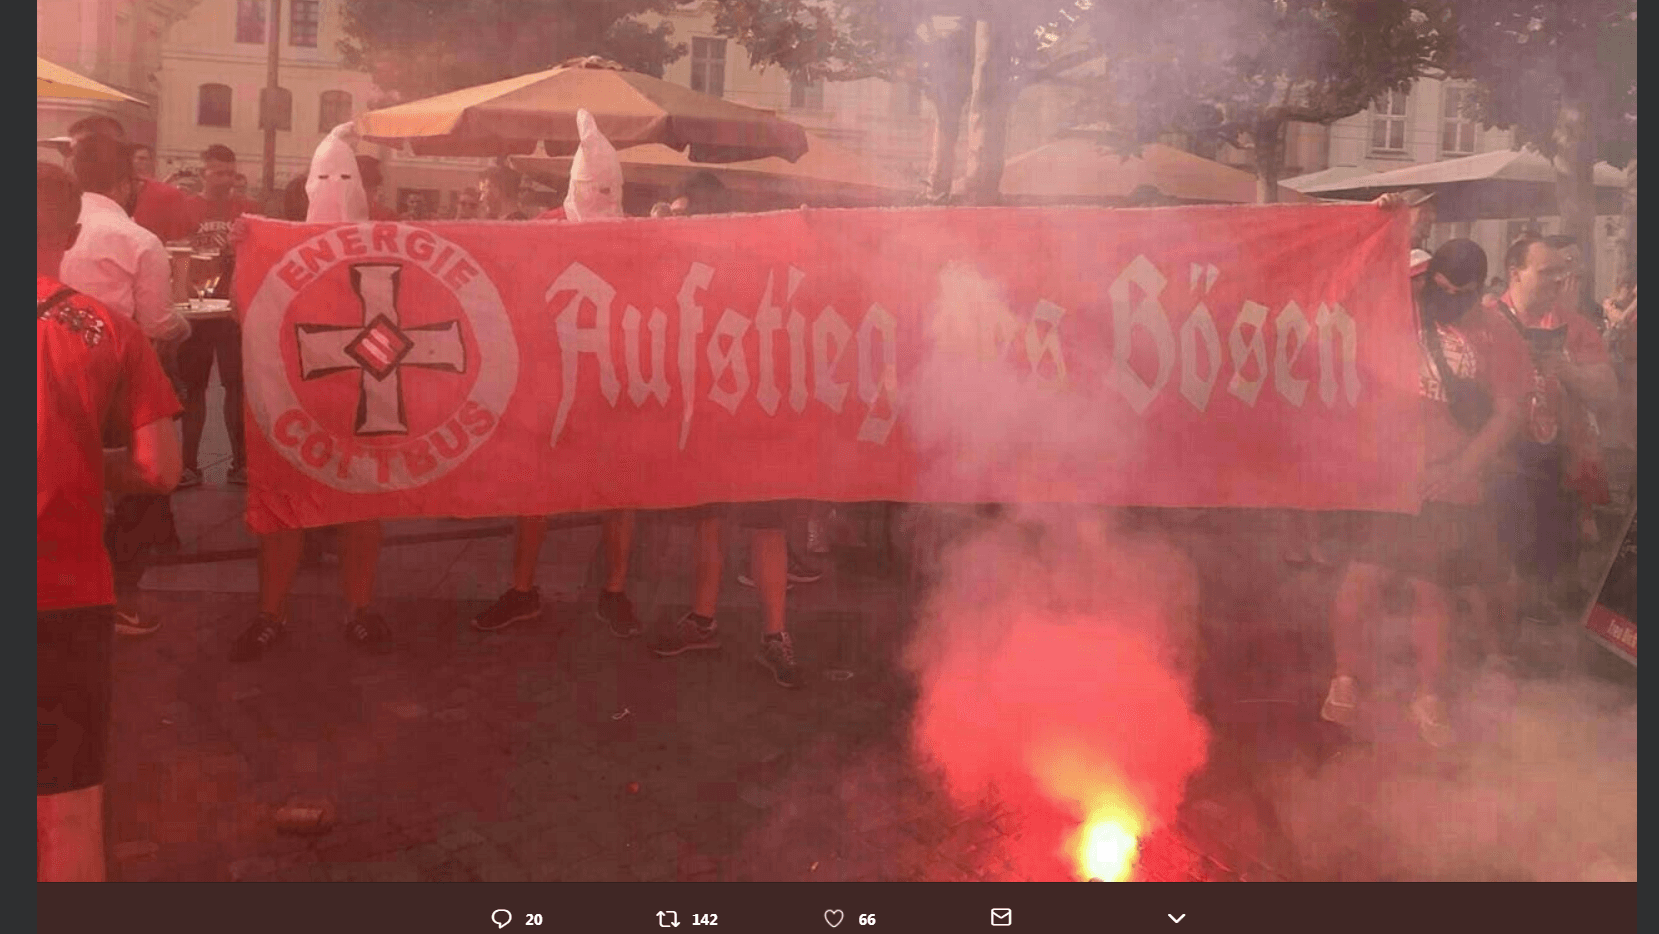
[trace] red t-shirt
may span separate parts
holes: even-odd
[[[194,203],[202,200],[197,196],[171,185],[151,179],[143,179],[132,213],[133,221],[153,233],[165,243],[186,239],[194,232],[196,224],[195,218],[202,210]]]
[[[1592,414],[1584,404],[1567,393],[1558,379],[1546,377],[1533,368],[1528,354],[1528,392],[1522,437],[1540,444],[1564,444],[1569,455],[1565,484],[1589,504],[1606,502],[1609,494],[1601,467],[1599,428]],[[1570,299],[1566,299],[1554,309],[1546,313],[1532,326],[1550,329],[1565,327],[1565,349],[1568,360],[1575,365],[1611,364],[1611,357],[1600,332],[1590,318],[1573,308]],[[1517,307],[1507,291],[1501,299],[1492,301],[1493,308],[1514,324],[1499,302],[1512,311]]]
[[[1482,305],[1470,310],[1457,323],[1438,326],[1441,348],[1447,364],[1456,376],[1477,382],[1493,399],[1506,398],[1519,402],[1527,390],[1530,365],[1524,343],[1515,330],[1494,308]],[[1420,370],[1420,391],[1425,403],[1426,458],[1429,465],[1451,459],[1469,442],[1471,435],[1453,418],[1436,364],[1425,348]],[[1475,504],[1482,501],[1482,484],[1478,478],[1446,492],[1440,500],[1457,504]]]
[[[135,322],[76,292],[46,308],[38,307],[65,287],[53,277],[37,276],[37,609],[42,611],[114,604],[112,568],[103,540],[105,477],[102,443],[107,431],[117,437],[129,437],[137,429],[182,410],[156,355]]]
[[[545,211],[538,215],[533,219],[539,221],[563,221],[568,219],[564,208],[560,206]]]
[[[229,252],[229,233],[233,222],[244,214],[260,214],[261,208],[257,203],[249,199],[232,197],[220,200],[197,198],[191,202],[186,217],[188,224],[188,236],[196,248],[216,253]]]

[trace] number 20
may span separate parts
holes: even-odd
[[[527,926],[543,924],[543,916],[539,914],[527,914],[525,921],[525,925]]]

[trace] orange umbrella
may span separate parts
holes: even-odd
[[[729,191],[772,206],[869,206],[901,203],[917,188],[895,174],[809,132],[807,152],[792,163],[776,156],[711,166],[695,164],[687,155],[654,143],[619,151],[626,183],[647,185],[662,189],[676,189],[692,174],[706,170],[717,176]],[[568,157],[515,156],[510,160],[514,168],[529,175],[558,179],[568,178],[572,160]]]
[[[776,155],[794,161],[808,149],[804,129],[768,111],[741,105],[626,69],[615,63],[591,57],[572,60],[552,69],[369,112],[356,120],[359,131],[367,141],[395,146],[407,143],[416,155],[497,156],[532,154],[539,142],[550,156],[572,156],[578,144],[575,110],[585,107],[596,119],[599,129],[618,149],[651,143],[688,151],[695,162],[723,163]]]
[[[37,98],[118,101],[125,101],[148,106],[145,102],[55,64],[37,56]]]
[[[1146,144],[1136,158],[1124,159],[1118,152],[1087,137],[1079,136],[1058,140],[1008,160],[1002,178],[1001,191],[1006,202],[1034,204],[1096,204],[1125,202],[1142,187],[1150,187],[1166,198],[1189,203],[1255,203],[1257,182],[1253,174],[1161,144]],[[1280,185],[1279,196],[1281,203],[1312,203],[1318,200]]]

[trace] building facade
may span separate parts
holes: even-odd
[[[164,105],[158,115],[158,176],[199,165],[201,151],[214,143],[230,147],[256,192],[261,182],[265,134],[260,121],[262,93],[267,84],[268,26],[273,6],[272,0],[217,0],[199,5],[173,27],[162,46],[159,82]],[[349,121],[385,97],[366,73],[344,67],[337,47],[343,36],[341,0],[279,0],[278,7],[278,93],[273,110],[276,120],[275,180],[278,190],[296,176],[305,175],[317,143],[336,125]],[[357,151],[382,159],[385,181],[377,199],[387,207],[400,208],[411,194],[435,204],[441,193],[475,183],[481,160],[417,158],[361,143]]]
[[[1514,133],[1507,129],[1484,129],[1463,107],[1473,92],[1468,83],[1420,78],[1406,92],[1389,92],[1365,111],[1323,127],[1302,126],[1297,131],[1316,142],[1312,146],[1324,159],[1310,160],[1304,171],[1361,175],[1513,148]],[[1435,225],[1430,246],[1458,237],[1473,239],[1485,249],[1493,276],[1503,276],[1503,257],[1508,244],[1525,229],[1531,227],[1547,234],[1563,231],[1560,216],[1529,216]],[[1593,251],[1597,289],[1609,292],[1619,265],[1620,221],[1614,215],[1597,218]]]
[[[157,117],[163,100],[159,78],[164,40],[171,28],[201,5],[200,0],[37,0],[37,55],[145,102],[148,106],[126,102],[42,99],[37,102],[37,139],[62,136],[73,122],[90,115],[108,115],[120,121],[133,141],[155,145],[157,138]]]

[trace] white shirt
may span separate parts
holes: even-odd
[[[103,195],[83,192],[80,217],[81,231],[72,248],[64,255],[59,280],[105,304],[112,311],[132,318],[149,339],[164,342],[181,339],[190,333],[189,323],[172,308],[170,262],[166,249],[157,236],[135,223],[117,203]]]

